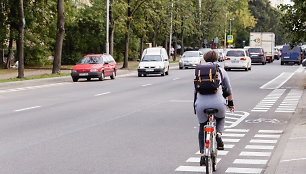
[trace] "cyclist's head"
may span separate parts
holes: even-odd
[[[204,60],[207,62],[214,62],[218,61],[218,53],[214,51],[208,51],[208,52],[204,54]]]

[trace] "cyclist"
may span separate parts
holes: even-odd
[[[219,67],[223,78],[222,80],[223,86],[223,90],[219,90],[214,94],[208,94],[204,95],[197,93],[195,101],[195,111],[200,125],[198,137],[199,141],[199,145],[201,156],[200,164],[201,166],[205,165],[204,148],[204,127],[207,123],[208,119],[207,115],[204,113],[204,109],[211,108],[215,108],[219,110],[215,117],[216,121],[216,128],[217,136],[216,134],[217,148],[219,150],[224,150],[224,144],[221,138],[222,133],[224,129],[225,117],[225,113],[227,108],[226,104],[226,100],[223,96],[227,93],[228,97],[227,96],[228,102],[228,106],[231,111],[234,111],[233,97],[230,83],[228,75],[223,68]],[[207,64],[218,64],[218,54],[214,51],[209,51],[204,55],[204,59]],[[222,89],[221,85],[219,88]]]

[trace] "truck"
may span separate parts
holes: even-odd
[[[255,47],[259,48],[259,47],[263,48],[264,51],[266,56],[266,60],[270,63],[274,61],[274,56],[275,48],[274,50],[275,44],[275,34],[271,32],[250,32],[249,46],[251,47]]]

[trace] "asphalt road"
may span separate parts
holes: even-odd
[[[5,84],[0,86],[0,173],[21,174],[40,174],[45,173],[68,174],[135,173],[139,174],[148,173],[164,174],[173,173],[192,173],[205,170],[199,166],[198,144],[197,139],[198,125],[196,117],[193,113],[193,81],[194,69],[179,70],[178,66],[171,68],[169,76],[163,76],[137,77],[136,72],[121,76],[114,80],[108,79],[102,82],[97,80],[73,83],[70,78],[59,78],[51,80],[38,80],[27,82]],[[226,145],[224,151],[219,151],[219,159],[217,173],[263,173],[272,157],[282,135],[295,111],[295,103],[299,101],[303,91],[297,87],[299,80],[294,74],[305,73],[305,69],[296,65],[289,65],[281,66],[279,60],[267,65],[252,65],[252,71],[244,71],[236,70],[228,72],[232,85],[236,110],[234,114],[228,113],[226,121],[226,130],[223,135]]]

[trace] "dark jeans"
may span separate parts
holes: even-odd
[[[200,123],[199,132],[198,136],[199,142],[200,153],[204,153],[204,144],[206,137],[204,139],[204,126],[208,124],[206,123],[209,121],[202,123]],[[218,125],[218,124],[223,122],[225,118],[216,118],[215,116],[216,121],[216,125]],[[222,133],[221,131],[220,133]]]

